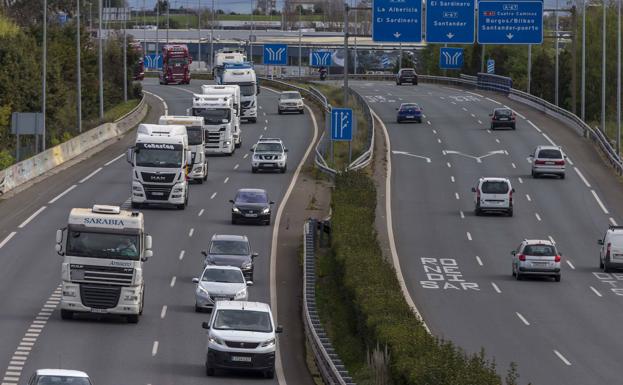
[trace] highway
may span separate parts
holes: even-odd
[[[392,225],[398,259],[409,293],[433,334],[449,339],[473,354],[485,349],[487,357],[495,359],[499,373],[504,377],[511,361],[517,363],[521,384],[620,384],[619,356],[623,346],[623,329],[618,327],[623,316],[623,274],[605,274],[598,269],[598,240],[610,224],[623,223],[622,186],[614,172],[607,168],[588,140],[583,139],[573,130],[539,112],[500,95],[427,84],[397,87],[394,83],[355,81],[350,84],[363,95],[387,127],[391,148],[391,203]],[[516,281],[511,275],[511,252],[525,238],[553,239],[563,255],[562,282],[539,278]],[[474,199],[471,188],[480,176],[508,176],[516,190],[514,216],[474,216]],[[531,179],[529,157],[537,144],[560,144],[568,156],[566,179],[550,178]],[[489,130],[489,112],[506,104],[517,112],[517,130]],[[422,124],[397,124],[395,108],[407,101],[423,105],[425,118]]]
[[[58,310],[61,257],[54,252],[55,229],[65,227],[70,209],[74,207],[90,207],[95,203],[129,206],[131,167],[125,160],[125,149],[133,143],[135,131],[99,153],[0,203],[0,292],[5,293],[0,299],[0,364],[6,369],[1,384],[25,383],[32,372],[39,368],[58,367],[87,371],[96,384],[205,384],[205,331],[200,326],[208,315],[194,313],[194,285],[190,280],[200,274],[202,266],[201,250],[206,248],[213,233],[247,234],[254,251],[259,253],[255,268],[255,285],[250,288],[250,299],[271,303],[270,258],[274,226],[230,225],[230,200],[238,188],[247,187],[265,188],[274,202],[273,220],[297,168],[313,137],[314,127],[307,110],[305,115],[276,115],[276,94],[264,89],[258,98],[260,106],[257,124],[242,124],[243,146],[231,157],[210,157],[208,182],[201,185],[191,185],[188,209],[183,211],[153,208],[144,209],[146,230],[154,239],[154,257],[145,264],[146,295],[144,313],[137,325],[127,324],[123,319],[82,317],[72,321],[62,321]],[[286,174],[251,174],[248,149],[261,136],[282,138],[289,149],[289,166]],[[156,79],[146,79],[144,89],[160,96],[166,104],[169,114],[185,114],[194,92],[200,93],[201,81],[194,80],[189,86],[159,86]],[[259,374],[223,373],[209,381],[213,384],[276,383],[282,374],[278,368],[275,380],[264,380]],[[155,123],[158,116],[164,112],[164,104],[156,102],[157,108],[150,109],[149,122]],[[277,322],[283,317],[300,317],[299,310],[279,314]],[[306,376],[299,371],[289,382],[295,384],[307,382],[294,380]],[[287,328],[279,338],[287,339],[289,335]],[[285,293],[297,297],[298,293]]]

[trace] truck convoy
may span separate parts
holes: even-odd
[[[223,72],[222,81],[222,85],[237,85],[240,87],[241,101],[241,118],[251,122],[257,122],[257,96],[260,92],[260,88],[252,64],[248,63],[234,64],[225,63]]]
[[[60,305],[62,319],[71,319],[75,313],[117,314],[125,316],[128,322],[137,323],[143,310],[144,298],[143,263],[152,256],[152,237],[144,233],[144,219],[142,213],[123,210],[116,206],[95,205],[91,208],[73,208],[69,215],[67,227],[56,231],[56,252],[63,257],[61,273],[62,285],[62,293]]]
[[[222,94],[212,95],[194,94],[191,110],[191,115],[204,118],[203,129],[205,140],[205,154],[224,154],[231,155],[235,152],[234,135],[233,137],[237,120],[233,97]]]
[[[167,44],[162,47],[162,68],[159,73],[159,82],[164,85],[172,83],[177,84],[189,84],[191,79],[190,71],[189,67],[192,62],[192,58],[189,53],[188,47],[184,44]]]
[[[222,84],[222,76],[225,63],[235,64],[243,63],[247,60],[246,53],[240,49],[232,48],[224,48],[217,51],[214,56],[214,62],[213,75],[215,80],[217,84]]]
[[[208,179],[208,162],[206,157],[204,148],[205,144],[203,130],[203,118],[195,116],[187,116],[165,115],[159,118],[159,125],[184,125],[187,131],[189,148],[191,152],[191,164],[189,174],[189,178],[201,184]]]
[[[131,204],[133,208],[139,208],[143,205],[151,203],[160,204],[173,204],[179,209],[184,209],[188,201],[188,168],[191,164],[191,152],[189,148],[186,127],[182,125],[169,125],[139,124],[135,145],[127,149],[126,160],[133,166]]]
[[[213,96],[218,95],[223,95],[231,97],[233,100],[235,116],[233,120],[233,137],[236,148],[240,148],[242,143],[240,122],[241,118],[241,108],[240,87],[236,85],[202,85],[202,91],[203,95],[209,95]]]

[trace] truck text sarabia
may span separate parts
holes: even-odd
[[[190,65],[192,62],[192,58],[189,53],[188,47],[184,44],[171,44],[162,46],[162,68],[159,72],[159,80],[160,84],[167,84],[171,83],[180,84],[189,84],[191,79],[190,70]]]
[[[208,179],[208,162],[205,156],[205,144],[203,130],[203,120],[201,117],[189,116],[165,115],[159,118],[159,125],[184,125],[187,131],[189,148],[191,152],[191,164],[189,174],[189,178],[201,184]]]
[[[235,129],[236,115],[232,98],[225,95],[210,95],[194,94],[191,115],[202,117],[204,120],[203,130],[205,138],[205,154],[224,154],[233,155],[235,148],[233,133]]]
[[[222,84],[225,85],[236,85],[240,86],[241,102],[241,110],[242,108],[241,118],[255,123],[257,120],[257,96],[260,91],[260,89],[253,66],[249,63],[245,63],[241,64],[225,64],[223,73]]]
[[[56,239],[56,252],[64,257],[62,265],[62,278],[61,317],[65,319],[71,319],[75,313],[117,314],[125,316],[130,323],[136,323],[143,311],[144,297],[143,263],[152,256],[152,238],[144,232],[144,219],[142,213],[123,210],[116,206],[94,205],[92,209],[76,208],[71,210],[66,228],[57,230]],[[65,247],[63,250],[63,238],[65,238]]]

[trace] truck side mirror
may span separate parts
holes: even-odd
[[[205,322],[205,320],[202,324],[202,328],[205,329],[210,329],[210,327],[209,322]]]
[[[63,239],[63,231],[60,229],[59,228],[56,232],[56,242],[57,244],[61,244]]]
[[[192,152],[189,150],[187,150],[186,153],[186,164],[190,166],[191,164],[192,166]]]
[[[206,257],[208,256],[208,253],[204,250],[203,251],[202,249],[201,254]]]
[[[145,250],[142,258],[141,259],[142,262],[145,262],[153,256],[153,251],[151,250]]]
[[[192,283],[198,284],[199,282],[199,278],[192,278]]]
[[[604,241],[602,239],[598,239],[597,244],[602,246],[604,245]]]
[[[133,164],[133,157],[134,149],[131,147],[129,147],[126,152],[126,161],[131,164]]]
[[[147,250],[151,250],[152,248],[152,239],[151,235],[145,235],[145,249]]]
[[[251,258],[254,259],[257,257],[258,257],[259,254],[256,252],[255,252],[251,254]]]

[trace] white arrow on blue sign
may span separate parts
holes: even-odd
[[[487,62],[487,73],[490,74],[494,74],[495,72],[495,61],[492,59],[488,59]]]
[[[331,139],[335,141],[352,141],[352,134],[353,118],[352,109],[348,108],[331,108]]]
[[[148,69],[162,69],[162,56],[159,54],[149,54],[144,56],[144,64],[147,70]]]
[[[310,54],[310,62],[312,67],[324,67],[332,65],[332,51],[312,51]]]
[[[543,40],[543,1],[487,1],[478,1],[478,44],[542,44]]]
[[[440,61],[439,65],[441,69],[461,69],[463,65],[464,61],[463,48],[440,48]]]
[[[263,52],[263,65],[278,65],[283,66],[287,65],[288,53],[286,44],[265,44]]]
[[[440,0],[431,0],[427,2],[426,17],[426,41],[429,43],[453,43],[470,44],[474,43],[475,37],[474,31],[475,19],[475,0],[452,1]]]
[[[422,4],[421,0],[373,0],[373,11],[372,38],[374,42],[415,43],[421,42],[422,38],[422,27],[421,23],[422,17]]]

